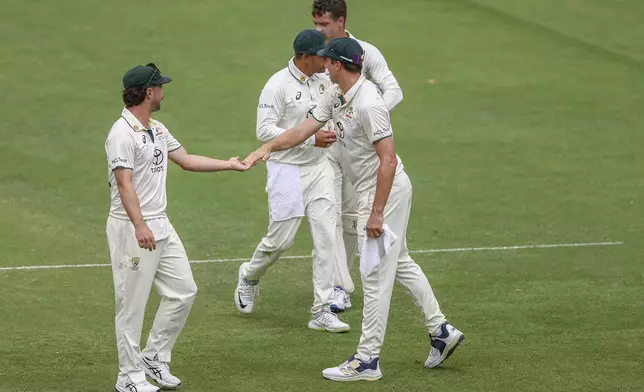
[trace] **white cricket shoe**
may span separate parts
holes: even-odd
[[[308,324],[308,328],[315,330],[335,333],[346,332],[350,331],[350,326],[340,320],[334,313],[330,312],[321,312],[312,316],[311,320]]]
[[[434,368],[438,366],[452,354],[457,347],[458,347],[465,337],[463,333],[445,321],[440,327],[440,333],[430,337],[431,341],[429,355],[425,363],[425,367],[430,368]]]
[[[340,313],[346,311],[345,304],[345,294],[344,290],[340,287],[335,287],[332,300],[330,304],[330,310],[335,313]]]
[[[347,361],[336,367],[330,368],[323,370],[323,376],[327,379],[335,381],[376,381],[382,378],[382,374],[379,367],[379,358],[374,358],[369,362],[365,362],[352,355]]]
[[[244,273],[249,263],[248,262],[241,264],[238,274],[238,283],[235,292],[235,303],[237,307],[242,314],[248,314],[252,312],[255,298],[259,292],[258,282],[248,282],[244,276]]]
[[[349,295],[341,286],[334,288],[334,292],[332,301],[330,305],[331,311],[335,313],[340,313],[351,308],[351,301]]]
[[[150,383],[146,380],[136,383],[135,383],[128,377],[126,383],[122,384],[117,383],[115,387],[115,392],[159,392],[160,390],[158,387]]]
[[[142,356],[141,360],[141,364],[146,375],[150,378],[163,389],[178,389],[182,384],[180,379],[170,373],[169,363],[152,359]]]
[[[343,289],[344,297],[344,305],[346,311],[352,307],[350,296],[350,294]]]

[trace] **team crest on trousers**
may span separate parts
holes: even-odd
[[[140,257],[132,257],[131,260],[132,269],[136,271],[137,270],[139,269]]]

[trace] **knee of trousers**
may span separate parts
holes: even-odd
[[[175,295],[169,296],[165,296],[171,298],[179,301],[183,304],[188,305],[193,303],[198,292],[198,289],[194,280],[189,281],[191,282],[186,282],[182,284],[180,289],[176,289]]]
[[[285,252],[292,247],[295,241],[294,237],[290,238],[285,238],[278,241],[266,238],[263,239],[262,242],[267,251],[271,253],[274,252],[278,252],[282,253]]]
[[[341,220],[342,224],[343,232],[348,234],[352,234],[356,235],[357,233],[358,218],[358,214],[343,214]]]

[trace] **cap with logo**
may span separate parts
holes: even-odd
[[[339,38],[335,38],[329,41],[322,50],[321,50],[316,54],[319,56],[330,58],[341,62],[347,64],[362,65],[364,58],[364,51],[360,44],[354,39],[346,37]]]
[[[128,70],[123,77],[123,87],[127,89],[131,88],[157,86],[171,82],[173,78],[166,76],[162,76],[158,67],[153,63],[148,63],[146,66],[138,65]]]
[[[326,38],[324,34],[320,32],[315,30],[308,29],[300,32],[296,37],[293,44],[294,54],[311,54],[316,55],[318,51],[324,48]]]

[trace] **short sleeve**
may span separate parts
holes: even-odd
[[[135,153],[135,143],[128,133],[115,131],[110,134],[105,145],[109,169],[114,170],[118,168],[134,169]]]
[[[178,141],[167,129],[165,129],[166,137],[167,149],[168,153],[172,152],[182,147],[182,146]]]
[[[363,108],[360,114],[362,125],[366,135],[372,144],[382,139],[393,136],[390,120],[389,113],[381,98],[378,102]]]

